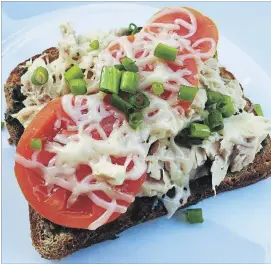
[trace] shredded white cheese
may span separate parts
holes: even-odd
[[[108,45],[112,41],[125,33],[124,29],[114,29],[107,32],[93,32],[85,36],[81,35],[77,36],[74,30],[69,23],[60,26],[62,37],[58,44],[59,57],[50,63],[49,63],[47,55],[45,54],[33,61],[31,60],[26,63],[27,71],[21,78],[22,87],[21,90],[23,94],[27,97],[24,103],[25,107],[36,106],[48,103],[48,102],[57,97],[61,96],[70,92],[64,77],[65,71],[74,64],[78,64],[81,69],[85,71],[85,79],[87,83],[87,88],[89,93],[99,89],[98,84],[95,80],[95,72],[91,71],[96,62],[98,56]],[[46,68],[49,74],[48,82],[44,85],[40,86],[33,85],[31,81],[31,77],[35,69],[40,66]],[[99,40],[99,44],[100,46],[98,50],[92,50],[89,46],[93,40]]]
[[[20,121],[21,124],[26,128],[40,111],[45,105],[43,104],[39,105],[36,105],[27,107],[22,109],[22,110],[17,113],[12,115],[13,118],[15,118]]]
[[[135,180],[139,179],[145,172],[147,166],[145,160],[148,153],[149,144],[145,143],[147,139],[142,136],[141,132],[131,129],[126,120],[122,120],[122,115],[112,110],[106,110],[105,106],[98,93],[90,96],[77,96],[73,105],[72,101],[73,95],[66,95],[62,97],[62,108],[75,124],[71,123],[69,120],[57,119],[55,122],[56,129],[59,128],[59,123],[66,122],[67,130],[76,133],[69,135],[57,134],[52,142],[48,141],[44,148],[50,152],[55,154],[46,167],[38,160],[39,152],[34,152],[30,161],[17,153],[15,157],[15,161],[27,168],[39,168],[43,173],[45,184],[49,188],[56,185],[70,191],[71,195],[68,200],[67,205],[71,207],[80,195],[86,195],[95,203],[106,210],[102,216],[88,226],[89,230],[93,230],[104,224],[114,212],[125,213],[128,207],[118,204],[117,200],[133,201],[134,197],[112,188],[108,183],[118,185],[122,183],[124,179]],[[76,166],[83,163],[93,169],[92,173],[79,182],[76,177]],[[103,129],[99,123],[108,116],[114,116],[116,120],[113,127],[113,131],[108,135],[102,133]],[[103,165],[107,166],[111,156],[120,157],[127,157],[123,166],[111,163],[110,167],[102,168]],[[93,192],[99,190],[107,194],[112,200],[110,203],[105,201]],[[92,138],[89,134],[96,129],[104,139],[101,140]],[[102,176],[110,177],[109,181],[101,181],[97,180]],[[128,171],[125,170],[132,160],[134,164],[132,169]],[[87,114],[81,114],[82,110],[87,110]],[[119,175],[114,178],[114,172]],[[81,103],[85,100],[85,104]]]
[[[81,194],[87,195],[95,203],[105,210],[104,214],[87,228],[93,230],[104,224],[114,212],[123,213],[128,209],[118,204],[117,199],[132,202],[134,198],[109,188],[109,185],[121,185],[126,180],[137,180],[146,170],[148,177],[137,196],[157,196],[162,199],[170,217],[180,206],[185,204],[190,195],[189,182],[199,167],[203,166],[208,157],[213,161],[211,169],[213,190],[217,187],[225,177],[229,169],[233,172],[239,171],[254,160],[256,154],[261,148],[261,143],[271,130],[270,124],[265,118],[244,112],[224,120],[224,136],[214,133],[199,146],[194,146],[190,149],[178,146],[174,140],[177,134],[195,120],[202,120],[206,117],[204,111],[208,89],[230,96],[234,104],[236,113],[244,109],[246,102],[239,82],[221,77],[219,62],[213,56],[216,49],[215,39],[203,38],[192,43],[187,39],[198,31],[196,17],[188,10],[182,7],[177,9],[190,17],[190,24],[181,19],[176,19],[173,24],[153,23],[157,18],[176,11],[177,7],[165,9],[153,17],[143,31],[135,35],[132,41],[125,36],[123,29],[77,36],[70,24],[61,25],[62,39],[58,44],[59,58],[49,64],[46,54],[32,62],[27,62],[28,71],[21,77],[23,95],[28,96],[24,102],[26,107],[14,116],[26,127],[40,110],[52,99],[62,95],[62,107],[76,125],[70,123],[67,130],[79,132],[72,136],[56,135],[53,142],[46,144],[46,150],[55,154],[47,168],[37,161],[38,152],[34,154],[31,160],[27,160],[16,153],[16,162],[30,168],[40,168],[44,174],[44,180],[48,186],[57,185],[72,192],[67,205],[72,205]],[[150,101],[150,106],[143,110],[144,121],[140,130],[134,131],[125,120],[116,124],[111,134],[107,136],[100,125],[100,121],[112,114],[119,119],[119,114],[105,109],[100,94],[77,96],[73,106],[71,95],[64,95],[70,92],[63,75],[72,64],[78,64],[84,71],[88,94],[98,92],[102,67],[118,64],[124,56],[133,59],[139,68],[140,77],[138,90],[144,91]],[[176,95],[181,85],[193,85],[188,81],[188,77],[200,80],[200,88],[188,112],[177,106]],[[157,59],[154,55],[154,48],[160,43],[178,48],[180,52],[175,62],[179,69],[175,71],[163,60]],[[30,82],[33,71],[40,66],[45,67],[49,74],[48,82],[42,86],[35,86]],[[145,90],[154,82],[161,82],[167,90],[173,92],[171,96],[165,101]],[[92,169],[92,174],[80,183],[75,179],[75,169],[78,164],[88,164]],[[194,58],[199,66],[199,72],[193,74],[185,65],[185,60]],[[104,201],[94,194],[92,190],[102,190],[113,200],[109,203]],[[110,155],[117,156],[126,156],[127,160],[123,166],[111,162]],[[103,140],[95,140],[87,133],[96,128]],[[179,28],[180,25],[188,30],[186,36],[181,36],[171,31]],[[210,50],[202,54],[198,48],[204,42],[210,43]],[[99,50],[92,50],[88,45],[94,40],[98,40],[100,45]],[[158,144],[157,149],[148,156],[149,147],[155,142]],[[166,195],[171,188],[175,188],[175,194],[173,198]],[[130,160],[135,164],[132,170],[126,171]],[[96,184],[89,183],[92,178],[102,180]],[[153,27],[159,27],[159,31],[155,33],[149,30]],[[56,120],[55,126],[57,129],[63,120]],[[81,111],[88,109],[88,115],[82,115]],[[84,98],[87,102],[85,106],[80,105]]]

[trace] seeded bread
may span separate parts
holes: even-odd
[[[118,238],[121,232],[135,225],[157,218],[166,214],[166,209],[160,201],[156,204],[157,198],[142,197],[136,199],[134,203],[128,208],[127,212],[111,223],[103,226],[94,231],[90,231],[82,229],[76,229],[64,227],[53,223],[41,216],[33,209],[29,205],[29,213],[31,234],[33,245],[43,258],[59,260],[79,250],[104,241]],[[266,178],[271,174],[271,142],[268,136],[263,143],[263,149],[257,155],[253,164],[251,164],[238,173],[229,173],[222,183],[217,189],[217,193],[228,191],[250,185]],[[24,106],[22,102],[25,98],[21,91],[20,77],[25,71],[25,61],[16,67],[11,73],[4,88],[7,105],[7,110],[5,116],[6,124],[12,141],[17,144],[24,130],[23,127],[17,119],[12,118],[12,114],[16,113],[21,110]],[[204,199],[214,195],[211,182],[211,176],[206,176],[190,182],[190,186],[192,194],[188,200],[188,202],[184,207],[195,204]],[[58,57],[58,50],[54,47],[42,52],[48,54],[51,62]],[[220,72],[224,77],[234,79],[234,76],[223,67]],[[247,109],[251,108],[251,102],[247,99]],[[39,57],[41,54],[32,57],[33,60]]]

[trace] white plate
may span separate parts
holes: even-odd
[[[190,225],[180,221],[180,211],[170,220],[162,218],[130,229],[122,234],[120,238],[114,241],[108,241],[78,252],[63,260],[63,263],[186,263],[271,263],[271,227],[270,223],[271,215],[270,205],[271,197],[271,178],[252,186],[220,195],[201,202],[198,206],[203,208],[205,222],[201,225]],[[107,3],[62,10],[30,19],[28,25],[3,44],[3,82],[7,78],[9,73],[18,63],[51,46],[55,46],[60,37],[58,25],[67,20],[72,21],[77,31],[81,33],[91,30],[112,28],[126,25],[132,22],[141,25],[158,9],[150,7],[130,4]],[[17,184],[13,171],[15,147],[10,147],[6,142],[8,136],[7,131],[4,131],[3,136],[2,205],[3,263],[45,263],[31,245],[28,216],[28,206]],[[226,65],[236,76],[244,86],[245,92],[255,102],[261,103],[266,114],[271,116],[271,105],[268,100],[271,96],[270,87],[271,80],[263,70],[247,55],[225,37],[220,37],[219,56],[222,64]]]

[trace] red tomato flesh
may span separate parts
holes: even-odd
[[[188,58],[183,61],[183,65],[178,65],[177,63],[169,61],[157,59],[160,63],[165,63],[172,71],[176,72],[179,70],[188,69],[191,73],[192,74],[182,77],[192,85],[190,86],[198,87],[199,81],[197,77],[198,72],[198,68],[196,60],[192,57],[193,58]],[[162,99],[166,100],[171,97],[171,98],[175,96],[177,97],[177,93],[175,92],[170,91],[169,89],[165,89],[165,92],[159,96]],[[151,65],[147,64],[142,68],[144,69],[139,69],[139,73],[146,72],[153,72],[155,69],[156,65],[157,64],[153,63]],[[179,100],[177,104],[172,106],[181,106],[183,109],[185,111],[191,107],[192,102],[183,101]],[[117,43],[109,48],[110,51],[113,57],[116,58],[116,54],[121,48],[120,44]],[[137,59],[141,57],[144,52],[143,49],[135,54],[135,58]],[[128,36],[129,41],[133,44],[135,37]],[[181,52],[179,50],[178,55],[184,54],[189,52],[185,50]],[[152,92],[151,86],[150,88],[149,86],[146,90],[150,92]],[[150,40],[146,39],[141,40],[144,41],[148,42]],[[170,81],[168,82],[174,85],[174,82]],[[147,57],[150,54],[146,54]],[[166,84],[163,85],[166,86]]]
[[[27,168],[16,162],[15,165],[15,173],[20,187],[29,204],[39,213],[47,219],[53,222],[64,226],[76,228],[87,228],[93,222],[99,218],[106,210],[97,205],[85,195],[80,195],[76,201],[72,206],[67,207],[67,201],[71,194],[71,192],[61,187],[54,185],[49,190],[45,183],[41,171],[37,169]],[[17,153],[25,158],[30,160],[34,152],[30,147],[30,142],[32,138],[42,138],[43,148],[48,141],[52,141],[56,134],[67,133],[65,122],[61,122],[60,129],[54,129],[54,124],[58,117],[64,118],[69,121],[72,126],[74,123],[64,111],[61,104],[61,98],[56,98],[41,110],[24,132],[17,146]],[[146,172],[137,180],[125,180],[123,184],[119,186],[111,186],[113,189],[118,190],[125,194],[129,194],[135,197],[143,183],[146,177]],[[76,169],[76,176],[78,181],[82,180],[93,171],[88,165],[79,164]],[[106,134],[109,135],[112,131],[115,117],[109,116],[100,123]],[[50,160],[54,157],[55,153],[50,153],[42,149],[38,155],[37,160],[46,166]],[[113,164],[123,165],[127,157],[110,157]],[[112,200],[102,191],[93,191],[98,197],[109,202]],[[103,140],[97,131],[93,130],[90,134],[94,139]],[[113,221],[121,214],[114,212],[106,223]],[[128,207],[130,203],[122,200],[117,200],[117,204]],[[132,160],[125,171],[131,170],[134,165]]]
[[[192,44],[196,41],[205,38],[212,38],[217,44],[218,42],[219,34],[216,25],[210,18],[191,8],[184,7],[189,11],[195,16],[197,23],[197,29],[195,33],[191,36],[187,38]],[[166,14],[156,19],[151,19],[152,23],[174,24],[176,19],[181,19],[185,21],[191,25],[191,20],[189,15],[176,9],[176,11],[169,14]],[[210,50],[210,42],[204,42],[195,49],[199,49],[202,54]],[[180,27],[178,30],[174,30],[178,35],[183,36],[189,33],[188,29],[184,27]],[[159,32],[157,27],[150,27],[144,30],[155,33]],[[155,16],[168,8],[164,9],[159,11]],[[204,58],[202,60],[204,61],[208,58]],[[209,57],[211,57],[215,54],[213,54]]]

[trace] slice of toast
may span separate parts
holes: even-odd
[[[136,199],[134,203],[128,208],[127,212],[114,221],[101,227],[94,231],[69,228],[57,225],[44,218],[33,209],[29,207],[31,234],[34,246],[44,259],[61,259],[81,249],[103,241],[118,238],[118,234],[132,226],[151,220],[164,215],[168,212],[160,201],[156,204],[157,200],[156,197],[142,197]],[[229,173],[217,189],[217,193],[228,191],[250,185],[266,178],[271,174],[271,141],[268,136],[263,143],[263,148],[257,155],[253,164],[251,164],[238,173]],[[17,144],[24,130],[23,127],[17,119],[12,118],[12,114],[16,113],[21,110],[24,106],[22,102],[25,98],[21,92],[20,76],[25,73],[25,61],[16,67],[11,73],[7,81],[4,89],[7,103],[6,120],[7,127],[13,142]],[[211,175],[190,181],[191,195],[187,203],[184,207],[195,204],[204,199],[213,196]],[[51,61],[58,57],[58,50],[55,48],[50,48],[42,53],[46,53]],[[221,75],[225,78],[234,79],[233,75],[225,69],[221,67]],[[247,108],[251,108],[251,102],[247,99]],[[39,57],[41,54],[32,57],[33,60]]]

